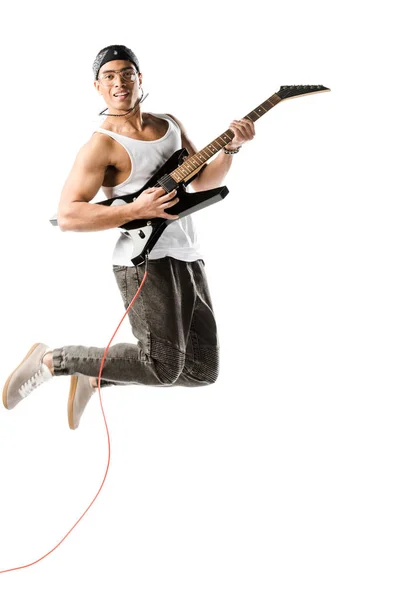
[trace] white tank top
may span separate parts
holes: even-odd
[[[96,131],[107,134],[122,145],[129,155],[131,162],[131,171],[129,177],[122,183],[112,187],[102,185],[102,190],[107,198],[136,192],[144,186],[150,178],[170,157],[174,152],[182,147],[181,134],[178,124],[171,118],[165,114],[149,113],[155,116],[168,121],[168,130],[162,138],[154,141],[137,140],[99,127]],[[169,224],[149,254],[149,259],[157,259],[170,256],[183,261],[191,262],[203,258],[201,254],[191,215],[188,215]],[[121,233],[114,250],[112,260],[114,265],[132,266],[131,258],[133,250],[133,239]]]

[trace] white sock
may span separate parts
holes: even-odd
[[[49,373],[52,378],[53,374],[49,368],[43,361],[44,357],[49,353],[53,352],[53,349],[48,349],[44,354],[42,357],[41,362],[47,376],[47,372]]]

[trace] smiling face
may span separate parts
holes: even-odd
[[[138,73],[133,63],[127,60],[114,60],[106,63],[102,66],[98,74],[98,78],[94,83],[97,90],[103,97],[109,109],[117,110],[119,109],[125,111],[132,107],[140,96],[139,92],[142,81],[142,75]]]

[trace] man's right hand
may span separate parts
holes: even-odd
[[[177,191],[175,190],[169,193],[165,193],[165,190],[161,187],[150,187],[142,192],[129,206],[132,206],[132,219],[143,219],[160,218],[174,220],[179,218],[179,215],[173,215],[165,212],[165,210],[175,205],[180,200],[176,196]]]

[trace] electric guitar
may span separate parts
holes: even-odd
[[[228,129],[198,152],[189,157],[186,149],[177,150],[149,180],[141,189],[133,193],[107,199],[98,203],[107,206],[123,205],[132,202],[146,189],[150,187],[162,187],[167,193],[177,188],[178,203],[166,211],[171,214],[178,214],[180,218],[186,216],[221,200],[229,193],[228,187],[224,186],[204,191],[188,193],[185,188],[197,175],[210,158],[232,141],[234,134],[232,130]],[[131,220],[118,228],[133,239],[133,253],[131,259],[133,266],[142,264],[166,228],[173,220],[158,218],[149,219]],[[290,86],[281,86],[280,90],[254,109],[245,117],[254,122],[283,100],[291,98],[331,90],[321,85],[294,85]],[[49,220],[54,225],[58,225],[56,216]]]

